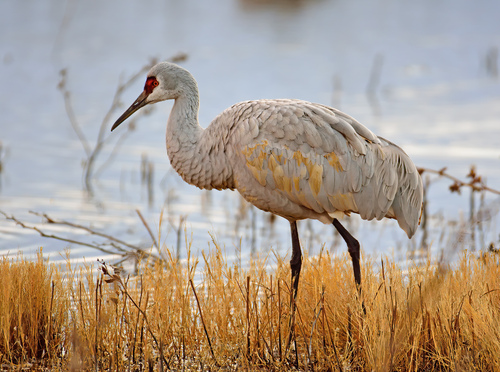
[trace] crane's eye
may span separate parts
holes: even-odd
[[[159,84],[158,80],[153,76],[151,76],[147,78],[144,89],[148,95],[152,93],[152,92]]]

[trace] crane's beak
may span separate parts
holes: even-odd
[[[113,125],[111,129],[111,132],[134,113],[141,108],[148,104],[147,100],[148,94],[144,90],[130,107],[119,117]]]

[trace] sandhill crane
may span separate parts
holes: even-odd
[[[171,99],[175,101],[168,120],[166,132],[166,146],[171,165],[186,182],[202,189],[235,189],[250,203],[262,210],[281,216],[290,222],[292,242],[291,273],[292,298],[296,298],[302,260],[302,256],[296,221],[311,218],[327,224],[332,223],[346,242],[352,260],[355,282],[359,291],[361,283],[359,243],[343,226],[337,218],[357,212],[364,220],[394,218],[411,239],[418,225],[423,196],[422,180],[414,164],[402,149],[389,141],[377,136],[353,118],[336,109],[320,104],[291,99],[245,101],[235,104],[218,115],[205,130],[200,126],[198,120],[199,98],[197,83],[189,71],[172,63],[163,62],[152,67],[148,74],[143,91],[137,99],[113,124],[112,131],[136,111],[149,104]]]

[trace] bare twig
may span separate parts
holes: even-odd
[[[138,79],[144,75],[153,65],[157,63],[157,59],[152,59],[136,73],[123,82],[119,82],[110,106],[101,122],[95,146],[91,147],[83,132],[74,112],[71,100],[71,94],[67,86],[67,69],[60,70],[61,79],[58,85],[59,89],[63,95],[66,110],[70,123],[82,144],[86,155],[84,174],[85,189],[91,194],[93,193],[91,181],[94,175],[94,169],[95,161],[105,145],[109,137],[105,138],[106,130],[109,126],[110,121],[114,112],[121,106],[120,101],[123,92],[133,84]],[[135,116],[134,120],[130,122],[129,129],[121,138],[123,138],[134,126],[135,121],[142,115],[148,114],[151,110],[143,110]],[[187,58],[187,54],[181,53],[168,59],[173,62],[183,61]],[[121,144],[121,140],[115,144],[115,148]],[[113,151],[108,161],[114,156],[115,151]]]
[[[76,229],[80,229],[88,232],[92,235],[98,236],[109,240],[105,243],[90,243],[47,233],[37,226],[30,225],[20,220],[13,215],[9,215],[0,210],[0,214],[4,215],[6,219],[14,222],[23,228],[35,231],[43,237],[62,241],[77,245],[84,246],[96,249],[104,253],[112,255],[120,254],[125,259],[130,257],[141,258],[145,255],[148,255],[152,260],[156,261],[161,260],[161,258],[151,253],[149,253],[140,247],[125,242],[110,235],[96,231],[88,227],[62,220],[55,220],[46,214],[42,214],[30,211],[33,214],[45,218],[48,223],[52,224],[68,226]],[[111,246],[114,250],[107,249],[106,246]]]
[[[112,163],[115,158],[118,154],[121,147],[126,140],[131,131],[135,127],[135,123],[138,117],[134,117],[129,120],[129,130],[125,131],[118,139],[115,143],[114,146],[107,159],[102,161],[100,165],[93,174],[93,178],[99,178],[100,175],[108,165]]]
[[[93,235],[99,236],[127,247],[138,251],[142,251],[142,248],[128,243],[122,240],[116,238],[110,235],[99,232],[92,229],[88,227],[78,224],[63,220],[56,220],[52,218],[45,213],[40,213],[32,211],[29,211],[29,213],[42,217],[46,219],[47,223],[52,224],[63,225],[83,230],[88,232]],[[123,252],[127,252],[123,248],[116,246],[114,247]]]
[[[71,239],[65,238],[50,234],[44,232],[35,226],[31,226],[24,223],[13,216],[8,215],[1,210],[0,213],[4,215],[6,219],[14,221],[17,224],[24,228],[33,230],[39,233],[43,237],[54,239],[71,243],[83,246],[86,246],[97,249],[105,253],[112,254],[116,254],[116,252],[109,251],[100,246],[94,244],[78,241]]]
[[[427,225],[426,221],[428,217],[427,208],[427,199],[428,189],[431,182],[428,174],[434,174],[448,179],[454,182],[448,187],[452,193],[456,192],[460,194],[463,187],[470,188],[469,211],[469,219],[467,224],[463,224],[459,229],[458,234],[453,245],[457,250],[465,240],[466,236],[470,236],[471,249],[475,251],[476,238],[475,229],[478,228],[481,233],[482,229],[480,222],[487,220],[495,213],[495,209],[498,210],[498,201],[489,206],[484,206],[484,196],[487,191],[500,196],[500,191],[487,186],[482,176],[478,175],[476,171],[476,167],[472,165],[469,172],[466,176],[469,181],[463,181],[458,178],[446,173],[446,167],[439,170],[435,170],[426,168],[417,168],[420,174],[428,173],[424,183],[424,198],[422,218],[423,218],[422,225],[423,230],[422,243],[422,248],[427,248]],[[476,210],[475,201],[475,193],[481,192],[482,203],[480,207]],[[485,243],[480,245],[484,247]]]
[[[180,260],[181,242],[181,238],[183,227],[187,218],[187,215],[180,215],[179,218],[179,222],[176,228],[173,222],[172,223],[173,218],[169,218],[169,223],[171,226],[176,232],[177,239],[176,244],[176,258],[178,262]],[[215,244],[215,239],[212,235],[212,240]]]
[[[200,303],[192,280],[191,278],[190,281],[189,281],[193,291],[197,304],[200,315],[200,317],[204,330],[210,349],[213,358],[217,366],[219,364],[218,363],[213,350],[211,341],[205,324],[204,320]]]
[[[471,167],[470,173],[466,176],[472,180],[467,182],[461,180],[445,172],[447,168],[447,166],[439,170],[435,170],[427,168],[418,167],[417,169],[420,174],[427,173],[435,174],[448,179],[452,180],[454,183],[450,187],[450,192],[460,192],[461,187],[469,187],[476,191],[485,191],[490,192],[497,195],[500,195],[500,191],[489,187],[484,183],[482,177],[476,174],[475,167]]]
[[[146,221],[142,215],[142,214],[139,209],[136,209],[136,213],[137,213],[142,222],[149,234],[153,242],[154,246],[158,249],[159,249],[159,247],[155,237],[154,236]]]
[[[61,80],[58,86],[62,93],[64,98],[66,112],[71,124],[81,143],[85,151],[86,157],[84,173],[85,188],[91,195],[93,190],[92,191],[91,179],[92,179],[94,163],[98,155],[105,145],[105,130],[109,123],[114,112],[120,105],[120,100],[121,96],[127,87],[131,84],[142,74],[155,64],[157,60],[152,60],[149,64],[145,66],[136,74],[123,83],[119,83],[114,95],[111,105],[101,122],[95,146],[92,148],[83,133],[74,113],[71,99],[71,95],[67,87],[67,72],[65,69],[61,70]]]
[[[86,138],[79,125],[71,103],[71,94],[67,88],[67,69],[62,69],[60,72],[61,79],[58,85],[58,89],[62,91],[66,112],[68,117],[71,125],[73,129],[77,135],[82,145],[87,157],[89,157],[91,153],[91,149],[89,144]]]

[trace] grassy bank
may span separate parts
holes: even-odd
[[[3,369],[136,371],[141,370],[290,370],[325,370],[396,371],[463,370],[500,371],[500,258],[499,254],[463,255],[454,268],[439,268],[431,262],[404,272],[393,263],[384,261],[382,266],[362,260],[364,313],[354,285],[350,261],[347,257],[335,258],[324,252],[315,258],[306,258],[303,266],[295,319],[295,335],[290,342],[289,263],[271,253],[267,258],[253,262],[248,270],[226,262],[222,252],[215,247],[199,264],[192,258],[180,265],[172,260],[161,264],[143,265],[138,276],[129,278],[102,264],[62,273],[58,268],[45,262],[40,254],[38,261],[0,259],[0,361]]]

